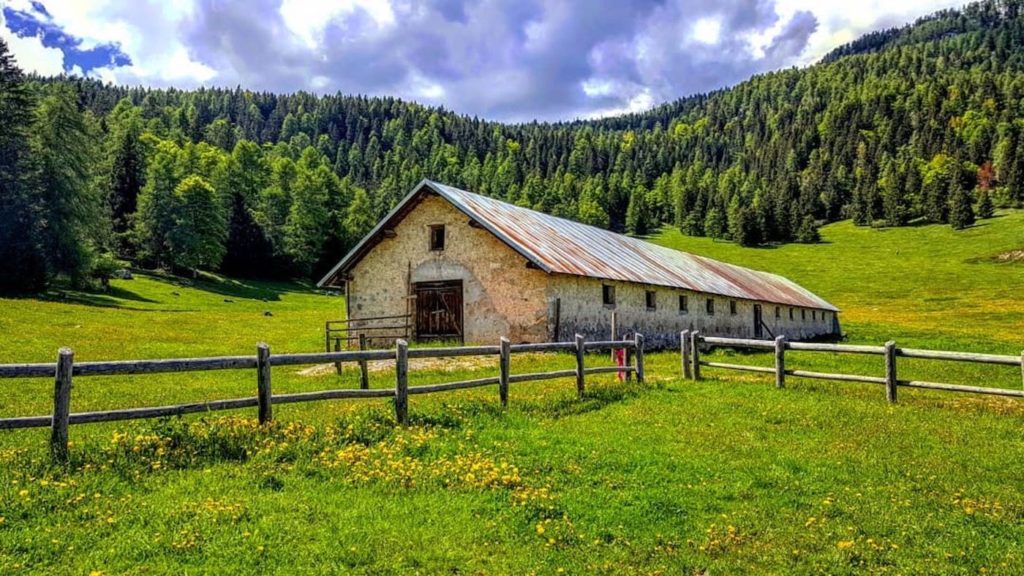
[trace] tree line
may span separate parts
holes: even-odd
[[[817,241],[820,224],[847,218],[862,226],[899,226],[928,220],[963,228],[998,208],[1024,204],[1024,23],[1019,0],[985,0],[958,10],[944,10],[905,27],[870,34],[829,54],[817,65],[756,76],[736,87],[677,100],[644,113],[578,122],[501,124],[395,99],[297,93],[284,95],[236,89],[162,90],[108,86],[89,78],[24,78],[4,47],[1,83],[13,96],[0,100],[4,157],[0,161],[4,197],[2,257],[21,264],[1,281],[5,287],[36,288],[61,275],[80,283],[101,275],[117,258],[184,271],[210,269],[245,275],[316,275],[333,263],[424,176],[541,211],[640,236],[670,224],[688,234],[733,240],[745,245]]]

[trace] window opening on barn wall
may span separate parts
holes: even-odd
[[[817,320],[817,316],[816,311],[812,311],[812,320]]]
[[[775,308],[775,318],[777,319],[781,318],[781,307],[777,306]]]
[[[614,307],[616,302],[615,301],[615,287],[611,285],[602,285],[602,295],[603,305],[607,307]]]
[[[656,310],[656,291],[646,291],[645,296],[647,310],[651,311]]]
[[[679,295],[679,313],[688,313],[688,297],[685,295]]]
[[[442,223],[441,225],[430,225],[430,251],[443,251],[445,248],[445,227]]]
[[[789,320],[793,320],[794,318],[794,310],[791,306],[788,310],[789,312]]]
[[[731,300],[730,303],[730,314],[732,315],[736,315],[737,313],[737,303],[735,300]]]
[[[806,311],[805,309],[801,309],[801,318],[802,320],[806,320]]]
[[[706,311],[708,315],[714,315],[714,299],[709,297],[706,301]]]

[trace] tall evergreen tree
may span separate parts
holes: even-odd
[[[146,159],[141,139],[141,126],[138,118],[132,117],[120,133],[111,135],[117,140],[112,155],[112,162],[109,178],[109,198],[112,214],[114,232],[123,233],[131,229],[133,216],[137,210],[138,197],[145,182]]]
[[[33,163],[29,135],[35,116],[35,100],[25,83],[22,72],[17,66],[4,40],[0,37],[0,291],[27,291],[41,288],[47,280],[47,265],[41,233],[42,208],[37,194],[36,169]]]
[[[972,198],[970,193],[967,189],[963,188],[959,182],[954,182],[949,194],[949,204],[948,217],[950,225],[957,230],[961,230],[971,226],[975,223],[975,215],[972,204]]]
[[[50,275],[60,274],[67,275],[76,286],[82,286],[91,268],[93,256],[104,248],[101,244],[110,220],[94,176],[96,168],[96,133],[91,133],[85,117],[79,109],[77,96],[69,85],[61,85],[53,88],[40,103],[36,125],[33,133],[37,158],[41,168],[38,182],[43,213],[43,237]]]

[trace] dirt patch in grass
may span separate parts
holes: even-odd
[[[1024,263],[1024,249],[1018,249],[1005,252],[997,255],[993,257],[993,260],[1000,263]]]
[[[446,372],[492,368],[497,368],[497,358],[493,357],[481,356],[477,357],[437,358],[415,358],[409,360],[410,369]],[[329,363],[312,366],[299,371],[298,374],[304,376],[321,376],[333,373],[335,369],[334,364]],[[394,369],[394,360],[368,361],[368,371],[373,372],[382,372]]]

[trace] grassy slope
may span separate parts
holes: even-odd
[[[402,432],[391,428],[388,402],[328,402],[277,407],[278,427],[257,432],[249,419],[191,418],[185,422],[74,426],[75,461],[70,474],[45,465],[45,430],[0,433],[0,573],[67,573],[269,572],[438,573],[779,573],[1022,573],[1024,565],[1018,544],[1024,537],[1024,443],[1020,442],[1024,413],[1018,401],[906,391],[893,408],[873,386],[794,381],[784,392],[772,389],[766,378],[715,373],[698,385],[678,380],[678,356],[666,353],[649,358],[655,382],[642,389],[595,377],[588,400],[576,401],[567,380],[513,387],[510,411],[499,414],[493,389],[413,398],[411,409],[419,424]],[[936,227],[874,232],[840,224],[825,228],[826,245],[753,250],[665,233],[657,241],[790,276],[843,308],[844,327],[854,341],[876,342],[892,337],[906,344],[1014,353],[1020,346],[1023,305],[1011,293],[1024,281],[1024,266],[966,262],[1024,245],[1024,213],[1013,213],[960,234]],[[277,351],[316,350],[323,320],[339,316],[340,299],[315,295],[291,285],[220,282],[184,287],[144,277],[115,283],[114,297],[79,303],[0,299],[0,361],[48,361],[58,345],[72,345],[80,359],[247,353],[263,338]],[[74,391],[74,410],[250,395],[255,379],[246,371],[79,380]],[[923,378],[1021,386],[1013,369],[903,363],[900,368]],[[51,383],[43,380],[1,382],[0,416],[47,413]],[[274,369],[275,392],[354,384],[353,374],[301,376],[293,369]],[[877,373],[879,359],[793,355],[800,366]],[[484,375],[493,369],[473,366],[415,375],[413,384]],[[570,366],[569,356],[516,358],[514,371]],[[391,374],[375,372],[372,386],[389,386]],[[766,362],[758,355],[734,355],[733,361]]]

